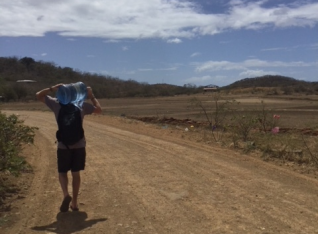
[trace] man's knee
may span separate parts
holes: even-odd
[[[59,176],[63,178],[67,178],[67,173],[59,173]]]
[[[76,171],[78,172],[70,172],[72,173],[72,177],[75,178],[80,178],[80,171]]]

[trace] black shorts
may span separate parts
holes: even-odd
[[[57,152],[57,156],[58,172],[61,173],[66,173],[70,170],[73,172],[77,172],[81,170],[84,170],[85,166],[86,154],[85,146],[84,148],[68,149],[58,149]]]

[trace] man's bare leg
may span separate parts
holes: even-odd
[[[80,175],[80,171],[76,172],[72,172],[72,176],[73,180],[72,181],[73,195],[72,204],[72,208],[78,208],[78,205],[77,200],[80,186],[81,180]]]
[[[68,178],[67,173],[59,173],[59,180],[61,187],[64,197],[68,196],[69,195],[68,190]]]
[[[59,173],[59,181],[63,192],[64,198],[62,203],[60,207],[60,211],[63,212],[67,212],[69,208],[69,205],[72,199],[68,192],[68,178],[67,173]]]

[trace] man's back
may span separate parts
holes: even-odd
[[[64,105],[60,104],[61,107],[58,114],[57,122],[58,126],[58,130],[56,133],[56,137],[58,141],[58,142],[62,142],[65,146],[73,145],[79,141],[84,137],[84,131],[82,126],[82,122],[81,111],[78,107],[72,104]]]

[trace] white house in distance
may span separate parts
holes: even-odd
[[[217,85],[213,85],[211,84],[203,87],[203,91],[206,92],[213,91],[211,92],[216,91],[217,91],[219,87]]]

